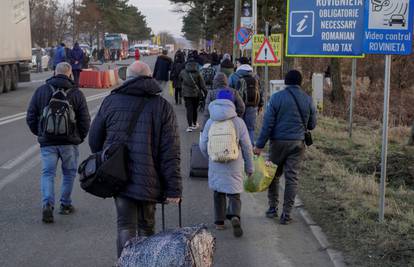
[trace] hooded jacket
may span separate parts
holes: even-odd
[[[238,159],[227,163],[220,163],[209,160],[209,186],[212,190],[229,194],[237,194],[243,192],[243,184],[244,172],[248,173],[252,173],[254,172],[252,147],[247,128],[243,120],[237,117],[234,104],[230,100],[220,99],[212,102],[209,106],[210,114],[210,118],[207,122],[203,131],[200,137],[200,147],[201,151],[206,158],[208,157],[208,141],[210,129],[213,123],[217,121],[232,120],[235,126],[237,138],[239,141],[239,147],[240,151]]]
[[[234,66],[230,59],[227,58],[223,60],[220,66],[220,71],[224,73],[225,73],[228,78],[234,73]]]
[[[183,97],[200,97],[207,94],[205,83],[203,78],[198,69],[198,63],[194,61],[188,61],[185,66],[184,70],[182,70],[180,74],[180,78],[182,89],[182,93]]]
[[[73,70],[81,70],[83,66],[82,66],[84,55],[84,54],[78,43],[75,43],[74,47],[71,51],[69,58],[70,62],[71,65]]]
[[[56,67],[59,63],[64,62],[67,60],[67,56],[65,47],[59,45],[56,49],[56,50],[54,54],[53,63],[53,67]]]
[[[63,145],[77,145],[83,142],[88,133],[90,125],[90,117],[85,96],[80,90],[76,88],[74,82],[65,75],[58,75],[47,80],[45,85],[41,86],[35,91],[28,108],[26,120],[31,132],[38,137],[38,141],[41,147]],[[74,110],[76,122],[74,134],[72,136],[55,138],[47,137],[42,136],[40,130],[40,117],[45,107],[48,105],[53,93],[51,86],[55,88],[63,88],[67,93],[67,97]]]
[[[156,81],[149,77],[139,77],[127,81],[119,88],[113,91],[104,101],[92,125],[89,140],[90,147],[93,152],[97,152],[116,142],[124,141],[127,129],[131,119],[138,108],[141,99],[147,97],[148,101],[139,118],[132,135],[126,142],[128,146],[130,159],[131,181],[120,195],[126,197],[141,201],[160,202],[166,197],[181,197],[182,191],[182,186],[180,168],[180,144],[176,116],[171,105],[165,99],[160,96],[162,90]]]
[[[244,64],[239,67],[236,71],[236,72],[232,74],[229,78],[229,87],[236,89],[238,92],[240,89],[240,84],[239,82],[242,77],[247,76],[253,76],[253,69],[250,65]],[[264,107],[264,102],[263,91],[260,87],[260,98],[259,102],[258,107]],[[254,78],[259,79],[257,76]]]
[[[158,81],[169,81],[169,73],[171,69],[172,63],[172,59],[169,57],[165,55],[162,55],[157,58],[157,60],[154,69],[153,77]]]

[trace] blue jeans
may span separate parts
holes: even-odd
[[[254,146],[254,138],[256,122],[258,109],[257,107],[246,107],[245,114],[244,112],[243,118],[248,130],[250,139],[253,146]]]
[[[42,163],[41,178],[41,183],[42,203],[44,207],[47,204],[54,206],[55,202],[54,195],[54,179],[55,179],[58,161],[60,159],[62,163],[62,174],[61,197],[60,202],[64,205],[72,205],[71,196],[73,185],[77,172],[79,153],[78,146],[74,145],[63,145],[61,146],[53,146],[41,147],[41,159]]]

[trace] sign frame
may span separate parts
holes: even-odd
[[[257,63],[267,64],[271,64],[273,63],[275,64],[279,62],[278,58],[275,53],[272,46],[269,41],[268,38],[265,37],[265,38],[261,46],[258,51],[254,60]],[[258,58],[260,55],[263,49],[266,44],[269,46],[270,50],[270,55],[271,55],[277,60],[275,61],[271,60],[265,61],[267,60],[258,60]]]

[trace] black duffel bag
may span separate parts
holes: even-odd
[[[148,100],[147,98],[143,98],[128,127],[125,141],[122,143],[115,143],[108,146],[107,148],[100,152],[94,153],[81,163],[78,169],[78,172],[80,176],[80,184],[82,189],[89,193],[98,197],[105,198],[113,197],[123,190],[130,180],[129,161],[129,151],[126,142],[132,134],[139,118]]]

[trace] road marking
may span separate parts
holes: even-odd
[[[15,167],[21,163],[25,161],[33,155],[39,150],[39,145],[37,144],[32,146],[23,153],[14,159],[10,160],[4,164],[0,167],[2,169],[7,169],[7,170],[11,169]]]
[[[32,169],[40,163],[40,158],[38,157],[34,157],[26,163],[20,168],[14,172],[5,177],[4,179],[0,180],[0,191],[8,184],[14,181],[27,172]]]
[[[23,113],[20,113],[0,118],[0,126],[3,125],[26,118],[27,114],[26,112],[21,112]],[[105,97],[109,95],[111,93],[109,92],[105,92],[96,95],[90,96],[86,98],[87,102],[91,102]]]

